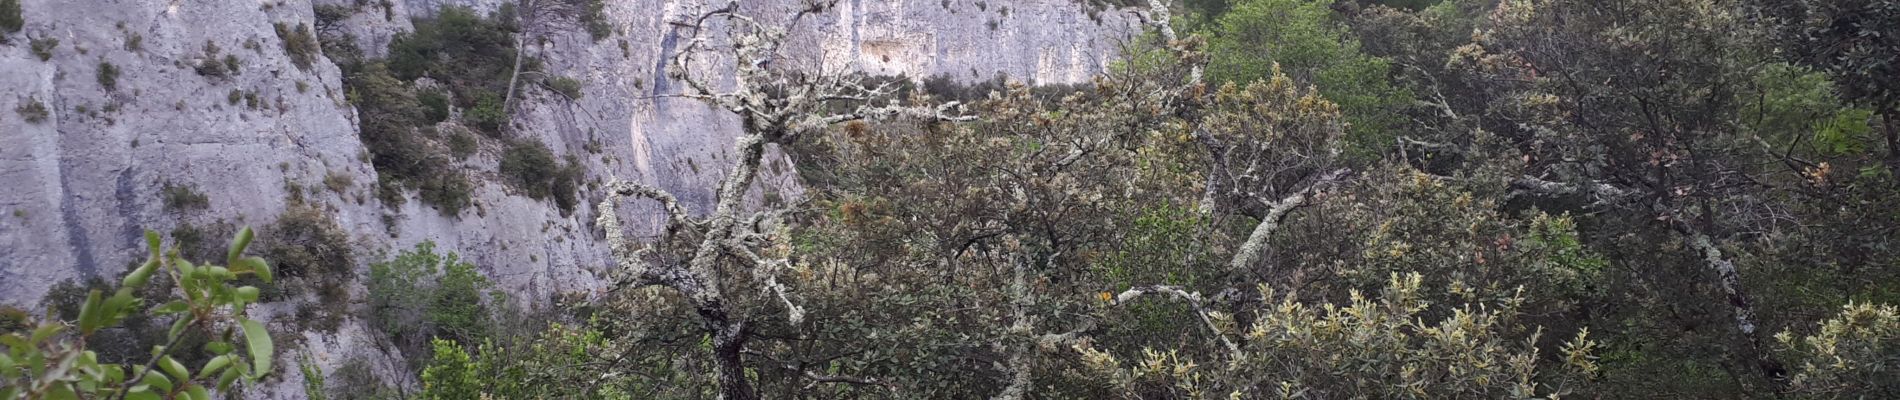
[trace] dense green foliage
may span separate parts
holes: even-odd
[[[175,185],[170,182],[166,182],[161,191],[162,198],[166,209],[175,211],[207,209],[210,205],[208,196],[196,190],[194,186],[184,185]]]
[[[378,193],[386,206],[394,207],[404,202],[404,189],[416,190],[422,201],[453,217],[471,205],[471,192],[475,187],[463,162],[487,141],[501,142],[500,171],[510,182],[536,199],[554,198],[564,211],[572,209],[576,196],[573,189],[583,171],[578,163],[523,164],[518,150],[527,139],[511,138],[511,114],[506,103],[508,86],[516,74],[539,70],[539,60],[527,57],[516,71],[515,34],[519,33],[509,8],[485,18],[464,7],[444,7],[433,18],[415,20],[416,31],[398,36],[390,42],[388,59],[342,59],[352,100],[362,115],[360,135],[383,182]],[[346,45],[330,38],[321,38],[327,53],[354,53],[343,49],[327,50]],[[578,82],[572,82],[569,95],[578,98]],[[457,115],[461,118],[452,125],[441,125]],[[464,131],[480,132],[480,140]]]
[[[434,205],[445,215],[455,215],[470,204],[469,195],[472,185],[465,174],[452,163],[453,159],[444,147],[434,143],[441,131],[434,128],[429,118],[446,117],[446,112],[427,108],[409,84],[395,78],[383,63],[372,62],[360,67],[349,76],[352,98],[363,118],[359,135],[371,155],[371,162],[379,173],[384,184],[405,186],[417,190],[424,202]],[[402,202],[399,192],[396,197],[384,197],[385,204],[393,206]]]
[[[517,339],[504,346],[491,342],[465,346],[449,340],[433,340],[433,357],[421,373],[424,391],[419,397],[427,399],[450,399],[473,398],[484,394],[492,398],[524,399],[529,398],[582,398],[615,399],[695,397],[702,393],[690,388],[671,388],[656,385],[646,376],[616,374],[622,365],[660,365],[667,360],[628,360],[618,358],[599,363],[602,352],[617,348],[602,332],[555,324],[538,334]]]
[[[557,206],[565,213],[571,212],[578,201],[577,194],[583,174],[579,161],[570,155],[566,160],[558,160],[546,146],[537,141],[520,141],[510,146],[503,154],[500,163],[500,172],[516,186],[524,190],[528,196],[537,199],[553,198]]]
[[[1393,67],[1385,59],[1361,53],[1358,42],[1334,16],[1327,0],[1243,0],[1236,2],[1210,26],[1208,75],[1215,83],[1236,82],[1243,83],[1268,78],[1275,66],[1305,85],[1313,85],[1328,99],[1340,105],[1348,123],[1349,139],[1355,152],[1366,153],[1389,147],[1393,139],[1389,132],[1404,122],[1398,111],[1412,102],[1410,94],[1389,79]]]
[[[25,21],[22,15],[22,8],[20,0],[0,0],[0,44],[8,43],[8,38],[10,34],[21,31],[25,25]]]
[[[557,324],[542,333],[435,341],[422,376],[427,397],[1127,398],[1837,397],[1889,396],[1894,313],[1897,255],[1894,177],[1879,163],[1896,149],[1882,142],[1882,103],[1841,86],[1860,77],[1821,59],[1776,50],[1790,42],[1765,33],[1815,27],[1747,16],[1767,8],[1717,0],[1360,2],[1194,1],[1182,10],[1200,36],[1137,39],[1102,79],[1077,87],[1029,88],[1003,78],[963,85],[942,77],[900,86],[870,103],[968,102],[972,121],[853,118],[820,131],[767,119],[747,122],[758,140],[780,140],[806,187],[804,204],[771,212],[672,221],[652,244],[620,243],[625,282],[641,282],[575,305],[581,326]],[[556,195],[565,167],[543,146],[524,141],[502,152],[502,172],[531,196]],[[824,87],[809,80],[744,77],[764,100],[721,104],[762,115]],[[609,241],[621,240],[617,218],[605,218]],[[734,160],[734,168],[761,168],[754,154]],[[615,189],[671,206],[669,196]]]
[[[114,290],[100,281],[82,297],[65,302],[77,308],[0,334],[0,399],[64,399],[97,398],[155,399],[168,398],[209,400],[212,388],[223,393],[240,380],[248,385],[273,372],[274,344],[264,324],[246,317],[247,306],[259,301],[259,288],[233,284],[240,275],[271,282],[271,269],[262,258],[242,256],[253,236],[247,228],[238,232],[227,253],[225,266],[195,265],[179,257],[177,250],[164,251],[156,231],[144,235],[149,249],[146,261],[129,270]],[[169,322],[170,329],[160,333],[134,332],[164,339],[123,355],[108,356],[93,349],[116,346],[106,334],[127,323],[150,320]],[[212,339],[193,346],[183,339],[206,334]],[[143,290],[156,279],[157,290]],[[200,350],[207,360],[190,356]],[[147,301],[163,305],[148,307]]]
[[[411,81],[427,76],[445,85],[449,89],[456,106],[475,110],[464,115],[469,123],[491,134],[499,134],[506,117],[499,104],[513,71],[515,52],[510,25],[500,20],[485,18],[466,8],[444,7],[432,19],[416,20],[416,31],[399,36],[390,42],[387,66],[396,79]]]
[[[327,211],[306,205],[293,205],[279,216],[277,220],[261,231],[268,243],[266,252],[277,264],[278,275],[288,278],[312,277],[324,282],[348,282],[353,275],[353,247],[347,234]]]
[[[596,42],[611,37],[614,32],[612,24],[607,19],[605,13],[605,0],[584,0],[586,3],[586,7],[580,18],[581,22],[585,27],[591,38]]]
[[[121,72],[117,66],[108,62],[101,61],[98,65],[96,72],[96,78],[101,88],[111,92],[117,90],[117,80]]]
[[[320,50],[316,37],[308,25],[300,23],[294,26],[278,22],[274,27],[276,34],[282,42],[282,48],[300,70],[309,70],[315,62]]]
[[[505,297],[492,290],[492,284],[469,263],[460,260],[456,253],[436,254],[434,243],[425,241],[387,261],[371,264],[368,286],[371,319],[382,332],[388,334],[412,354],[426,354],[429,340],[440,339],[475,345],[492,336],[496,320],[491,308],[505,305]]]
[[[1849,303],[1834,317],[1821,321],[1814,335],[1798,337],[1786,331],[1776,337],[1783,348],[1792,353],[1790,358],[1806,360],[1793,368],[1790,384],[1796,389],[1823,397],[1891,398],[1900,395],[1900,382],[1894,379],[1893,372],[1900,369],[1900,309],[1890,305],[1882,306]]]
[[[1900,181],[1892,83],[1893,25],[1889,0],[1474,0],[1422,1],[1196,0],[1172,10],[1187,30],[1159,29],[1132,39],[1101,77],[1082,85],[1031,87],[1004,77],[963,84],[944,76],[912,83],[857,75],[813,76],[759,66],[785,43],[772,17],[707,16],[724,38],[680,38],[713,79],[666,64],[673,89],[733,112],[743,129],[711,199],[629,182],[607,183],[595,225],[616,263],[598,276],[612,286],[555,296],[565,314],[522,316],[473,264],[426,241],[369,267],[367,321],[390,338],[416,371],[404,378],[377,377],[357,361],[306,385],[335,399],[384,394],[407,381],[425,399],[534,398],[1100,398],[1889,398],[1900,394]],[[411,188],[452,215],[467,203],[468,180],[457,164],[480,153],[517,192],[570,209],[580,202],[581,163],[536,140],[511,136],[505,83],[513,76],[515,22],[512,7],[490,19],[452,8],[393,43],[390,60],[351,60],[348,82],[385,194]],[[285,277],[350,276],[349,243],[321,211],[296,206],[266,232]],[[100,360],[135,360],[151,345],[149,325],[127,318],[124,341],[97,334]],[[47,300],[69,319],[85,320],[86,286],[69,283]],[[795,173],[802,192],[788,200],[757,181],[762,171]],[[580,84],[545,77],[539,83],[573,98]],[[1139,7],[1146,2],[1091,0],[1098,7]],[[180,225],[180,242],[206,234]],[[790,157],[784,170],[767,148]]]

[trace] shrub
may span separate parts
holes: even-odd
[[[946,102],[950,101],[971,102],[987,99],[990,93],[1006,90],[1008,81],[1007,75],[1002,74],[995,75],[990,79],[971,84],[964,84],[956,82],[951,76],[941,74],[925,79],[921,88],[937,100]]]
[[[116,80],[120,74],[120,70],[114,65],[108,62],[102,62],[98,64],[97,74],[96,72],[98,82],[103,89],[110,91],[116,90]]]
[[[223,59],[224,68],[232,75],[236,75],[240,74],[241,60],[234,54],[227,54]]]
[[[509,181],[522,190],[530,197],[537,199],[553,197],[564,213],[571,212],[576,202],[574,193],[577,189],[583,173],[578,162],[571,158],[563,162],[557,160],[545,145],[537,141],[520,141],[511,146],[504,153],[500,163],[500,171]]]
[[[336,399],[397,399],[402,398],[382,379],[384,378],[371,369],[368,360],[359,357],[351,359],[345,362],[335,370],[331,377],[337,384],[330,386]]]
[[[1322,397],[1402,398],[1415,397],[1440,398],[1533,397],[1540,391],[1563,395],[1576,388],[1562,385],[1592,375],[1598,367],[1592,354],[1597,345],[1584,331],[1556,348],[1561,364],[1540,367],[1535,333],[1528,344],[1511,337],[1518,311],[1508,300],[1494,307],[1436,310],[1419,296],[1422,274],[1393,274],[1389,285],[1378,298],[1353,293],[1348,304],[1309,305],[1261,285],[1263,303],[1250,318],[1216,311],[1202,315],[1214,334],[1245,345],[1230,345],[1232,360],[1197,364],[1186,351],[1144,349],[1142,357],[1125,360],[1085,342],[1074,346],[1089,373],[1129,394],[1141,393],[1143,398],[1206,398],[1205,394],[1273,390],[1283,397],[1301,398],[1300,393],[1323,393]]]
[[[1833,318],[1820,322],[1814,335],[1798,337],[1791,332],[1783,332],[1775,337],[1791,360],[1796,360],[1800,363],[1791,369],[1790,386],[1801,393],[1823,398],[1893,398],[1900,395],[1900,382],[1894,379],[1894,371],[1900,371],[1900,308],[1891,305],[1857,304],[1849,303]]]
[[[466,343],[477,343],[489,337],[493,321],[487,302],[501,302],[503,297],[497,292],[489,292],[493,285],[469,263],[462,261],[456,253],[437,254],[433,242],[425,241],[387,261],[371,264],[368,286],[372,320],[379,329],[388,334],[412,354],[418,354],[424,341],[430,338],[443,338]]]
[[[583,97],[582,88],[582,83],[577,79],[566,77],[555,77],[547,81],[547,86],[554,91],[565,96],[571,100],[578,100]]]
[[[31,316],[27,311],[10,306],[0,306],[0,334],[19,332],[31,326]]]
[[[142,51],[143,36],[139,34],[129,34],[124,40],[124,46],[125,50],[135,52]]]
[[[448,95],[445,91],[439,90],[424,90],[417,93],[417,99],[422,107],[423,113],[423,123],[428,124],[434,124],[447,120],[450,115],[450,104]]]
[[[194,67],[195,72],[200,76],[213,77],[223,77],[236,73],[235,68],[236,66],[234,62],[224,61],[220,61],[218,56],[221,51],[219,47],[214,42],[207,40],[203,48],[203,56]],[[227,64],[231,64],[229,69]]]
[[[324,373],[320,366],[316,365],[308,354],[304,354],[299,359],[299,369],[304,378],[304,391],[305,399],[310,400],[327,400],[327,393]]]
[[[206,251],[206,239],[207,232],[203,229],[188,223],[182,223],[171,231],[171,236],[177,245],[177,250],[188,259],[203,259],[213,254]]]
[[[587,8],[581,18],[582,22],[586,25],[587,30],[594,41],[599,41],[607,38],[611,36],[613,32],[613,26],[607,21],[604,10],[605,6],[605,0],[588,0]]]
[[[22,15],[22,7],[19,0],[0,0],[0,43],[4,43],[6,35],[10,33],[18,32],[24,28],[24,19]]]
[[[508,117],[502,103],[503,99],[493,92],[479,91],[475,104],[464,112],[464,120],[469,125],[492,135],[501,133],[503,128],[507,122]]]
[[[42,61],[48,61],[52,56],[53,50],[58,47],[59,42],[56,38],[40,38],[31,40],[30,46],[33,53]]]
[[[49,112],[44,103],[37,99],[33,98],[23,102],[15,110],[27,123],[37,123],[42,122],[49,116]]]
[[[423,384],[426,388],[421,398],[456,398],[472,394],[495,399],[557,398],[688,398],[694,396],[654,386],[648,375],[615,373],[617,367],[609,363],[591,362],[602,352],[612,351],[620,346],[601,330],[557,324],[549,324],[545,329],[494,343],[462,344],[447,340],[433,341],[430,349],[434,356],[425,368]],[[646,396],[631,395],[635,390],[644,392]],[[573,382],[589,382],[583,386]],[[559,369],[546,366],[565,366]]]
[[[465,159],[476,151],[479,146],[475,137],[467,132],[458,130],[447,135],[447,143],[451,154],[458,159]]]
[[[443,83],[459,107],[466,108],[465,121],[491,134],[496,133],[507,120],[500,93],[506,90],[511,77],[516,73],[513,33],[516,28],[497,18],[482,18],[469,9],[458,7],[443,7],[433,19],[415,21],[415,32],[399,36],[390,42],[387,66],[394,77],[408,82],[425,75]],[[538,60],[528,59],[521,67],[522,72],[539,69]]]
[[[350,86],[351,101],[357,105],[363,121],[359,136],[369,151],[371,163],[382,176],[384,186],[380,188],[379,196],[387,206],[401,205],[401,187],[417,189],[423,201],[435,206],[446,215],[455,215],[469,203],[469,192],[473,187],[461,173],[450,165],[451,158],[441,145],[435,144],[419,132],[418,127],[424,125],[429,112],[417,94],[402,81],[396,78],[383,63],[370,63],[359,68],[346,82]]]
[[[316,277],[323,284],[338,284],[352,280],[353,255],[348,236],[327,212],[311,206],[298,204],[287,208],[274,223],[264,228],[263,233],[270,247],[264,251],[277,264],[279,275],[287,277]]]
[[[340,22],[347,19],[357,11],[347,5],[333,4],[321,4],[313,7],[315,18],[315,26],[318,31],[329,31],[340,27]]]
[[[198,75],[208,77],[223,77],[228,75],[224,64],[215,60],[207,59],[200,62],[195,66],[194,70]]]
[[[323,181],[324,185],[331,191],[340,195],[345,193],[347,189],[354,185],[353,177],[347,174],[333,171],[327,173]]]
[[[433,350],[429,365],[421,372],[423,390],[417,398],[425,400],[453,400],[482,398],[485,379],[478,373],[482,369],[458,343],[446,340],[436,339],[431,342]]]
[[[432,176],[426,177],[415,183],[421,200],[426,203],[436,206],[441,213],[450,216],[459,215],[460,211],[471,204],[471,193],[473,186],[468,179],[461,172],[445,169]]]
[[[282,40],[282,46],[286,53],[300,70],[308,71],[315,60],[320,49],[314,34],[308,26],[300,23],[294,27],[282,23],[274,24],[276,35]]]
[[[494,87],[505,84],[514,64],[513,30],[494,20],[483,18],[465,7],[443,7],[434,18],[415,21],[415,31],[395,37],[390,44],[388,60],[389,68],[399,77],[406,80],[427,76],[442,80],[457,89],[457,94],[463,94],[461,87]]]
[[[162,190],[162,196],[166,209],[171,211],[192,210],[201,210],[209,207],[208,196],[196,191],[193,187],[182,185],[176,185],[166,182]]]

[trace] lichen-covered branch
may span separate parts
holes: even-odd
[[[790,145],[801,132],[821,130],[840,122],[863,119],[911,118],[925,120],[968,121],[959,104],[903,106],[895,102],[880,106],[869,105],[875,100],[889,100],[897,89],[888,84],[869,86],[857,75],[806,75],[780,70],[771,65],[789,30],[742,14],[739,1],[671,23],[687,44],[670,60],[670,76],[685,83],[685,92],[655,96],[696,98],[739,116],[745,132],[735,140],[736,157],[717,187],[712,211],[694,218],[669,192],[643,184],[619,182],[609,185],[609,196],[601,205],[599,221],[607,233],[621,278],[615,282],[621,287],[659,286],[675,290],[691,304],[711,338],[714,367],[721,399],[757,399],[741,356],[753,334],[748,328],[766,315],[746,315],[747,310],[772,309],[766,304],[731,304],[753,298],[729,295],[726,286],[745,291],[758,290],[784,311],[785,320],[796,326],[807,318],[793,287],[779,277],[791,268],[791,261],[782,255],[779,222],[783,211],[744,211],[744,196],[755,184],[768,145]],[[624,236],[615,205],[628,196],[656,201],[667,214],[666,232],[658,243],[642,246]],[[696,59],[712,51],[724,54],[709,59],[731,60],[732,83],[721,90],[719,72],[696,70]],[[871,380],[813,374],[814,382],[875,383]],[[809,13],[822,11],[828,3],[819,2],[799,12],[792,22]],[[715,40],[704,33],[723,27],[725,39]]]
[[[1230,264],[1230,268],[1237,270],[1244,270],[1257,264],[1265,251],[1267,243],[1290,212],[1295,209],[1307,205],[1317,193],[1324,190],[1348,173],[1349,169],[1340,169],[1322,175],[1308,186],[1282,199],[1268,202],[1268,210],[1250,234],[1247,240],[1241,244]]]
[[[1115,296],[1114,303],[1118,305],[1126,303],[1148,294],[1165,294],[1187,303],[1194,312],[1208,328],[1225,346],[1236,359],[1242,358],[1241,348],[1226,335],[1227,328],[1217,321],[1224,318],[1207,309],[1204,304],[1203,297],[1199,292],[1191,292],[1176,286],[1166,285],[1152,285],[1131,288]]]
[[[1571,183],[1555,182],[1529,176],[1525,176],[1511,181],[1511,187],[1519,194],[1528,194],[1548,197],[1582,195],[1586,195],[1592,198],[1595,205],[1602,206],[1617,204],[1635,197],[1636,191],[1626,189],[1602,182]]]

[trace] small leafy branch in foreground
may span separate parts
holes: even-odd
[[[263,258],[242,255],[253,235],[248,227],[237,234],[227,253],[226,266],[195,265],[181,258],[177,250],[161,251],[159,234],[148,230],[146,237],[150,251],[147,261],[126,275],[114,295],[107,297],[99,290],[91,290],[74,322],[48,318],[30,330],[6,333],[0,340],[0,399],[75,399],[84,398],[142,400],[170,399],[209,400],[211,386],[225,392],[237,381],[253,382],[271,372],[274,345],[263,324],[245,316],[247,305],[257,302],[259,289],[251,286],[234,286],[232,282],[244,275],[254,275],[268,284],[274,276]],[[88,339],[102,330],[112,328],[137,313],[173,320],[165,345],[153,347],[149,360],[140,365],[101,363],[98,354],[88,348]],[[213,356],[201,366],[188,367],[171,356],[188,328],[217,333],[202,349]],[[182,296],[152,309],[136,294],[156,273],[166,282],[176,283],[175,290],[165,291]],[[237,352],[241,340],[246,351]]]

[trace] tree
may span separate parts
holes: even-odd
[[[472,345],[491,338],[496,320],[490,308],[505,304],[505,298],[498,292],[489,292],[493,285],[470,263],[461,260],[457,253],[437,254],[433,242],[425,241],[387,261],[371,264],[367,286],[372,319],[383,332],[389,335],[406,350],[419,357],[430,340],[447,340]]]
[[[1893,56],[1900,52],[1900,1],[1884,0],[1805,0],[1782,2],[1763,2],[1763,7],[1778,19],[1781,41],[1793,60],[1826,72],[1837,84],[1845,98],[1874,109],[1882,118],[1887,149],[1886,162],[1893,175],[1900,175],[1900,120],[1900,76],[1900,61]]]
[[[1410,94],[1390,82],[1392,67],[1386,59],[1362,53],[1358,42],[1345,27],[1336,21],[1327,1],[1299,0],[1250,0],[1238,2],[1209,29],[1209,76],[1215,84],[1232,82],[1242,84],[1258,80],[1265,80],[1282,71],[1301,85],[1316,87],[1321,95],[1338,104],[1347,122],[1348,138],[1354,155],[1363,157],[1381,152],[1392,144],[1392,137],[1387,131],[1399,127],[1398,111],[1411,102]]]
[[[863,77],[839,75],[798,75],[768,65],[784,42],[788,29],[773,26],[741,13],[737,1],[672,24],[675,34],[687,34],[685,46],[671,58],[670,75],[688,84],[680,97],[699,99],[739,115],[745,131],[736,141],[736,161],[718,187],[714,208],[705,217],[692,217],[671,193],[640,183],[616,182],[608,185],[609,197],[601,203],[599,225],[606,230],[617,264],[616,288],[662,287],[671,290],[696,313],[710,342],[719,399],[757,399],[742,356],[761,323],[781,312],[789,325],[799,325],[805,316],[794,289],[781,282],[781,276],[790,273],[789,249],[784,244],[781,223],[786,210],[767,210],[748,213],[742,206],[746,191],[753,186],[768,144],[789,145],[805,134],[835,124],[870,118],[908,117],[939,120],[968,120],[955,114],[956,102],[937,106],[870,105],[871,100],[887,97],[894,91],[890,85],[867,86]],[[641,246],[625,237],[615,205],[626,196],[658,201],[668,217],[661,239],[649,246]],[[705,33],[723,28],[735,79],[731,90],[714,90],[713,77],[697,76],[692,64],[707,52],[720,51]],[[791,19],[795,23],[805,14],[823,9],[828,4],[814,3]],[[744,293],[761,293],[765,298],[754,298]]]

